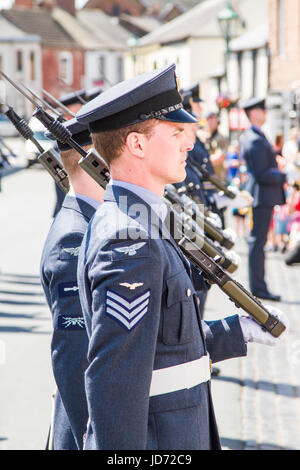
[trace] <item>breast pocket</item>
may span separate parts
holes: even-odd
[[[196,316],[193,293],[195,293],[191,280],[185,270],[173,277],[168,279],[167,282],[166,303],[163,310],[163,317],[162,340],[165,345],[175,345],[184,344],[193,340]]]

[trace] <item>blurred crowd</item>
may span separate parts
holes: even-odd
[[[285,188],[286,203],[281,206],[275,206],[265,249],[267,251],[278,251],[285,254],[286,265],[300,262],[300,258],[294,256],[295,250],[300,250],[300,131],[294,126],[290,131],[289,138],[285,140],[283,134],[277,134],[274,139],[273,146],[278,166],[287,176],[287,181]],[[212,141],[210,158],[218,178],[242,191],[245,187],[248,177],[246,165],[240,156],[239,141],[234,139],[230,144],[220,133],[218,129],[218,116],[210,114],[206,118],[208,136]],[[238,236],[246,238],[248,236],[251,224],[251,207],[247,208],[231,208],[232,214],[235,221],[235,230]],[[214,152],[214,145],[217,151]]]

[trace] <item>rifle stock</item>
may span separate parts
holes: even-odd
[[[241,308],[250,315],[269,332],[275,337],[279,337],[286,328],[284,324],[268,311],[261,302],[257,299],[239,283],[233,279],[223,270],[221,266],[208,256],[185,236],[180,241],[176,240],[178,244],[190,262],[200,269],[205,278],[210,282],[218,285],[225,294],[234,302],[236,306]]]
[[[172,185],[166,185],[165,197],[172,202],[180,205],[189,211],[190,214],[195,217],[200,219],[199,222],[203,227],[204,231],[208,237],[217,242],[222,246],[230,250],[234,245],[234,241],[226,235],[222,229],[220,229],[210,221],[204,215],[195,202],[191,200],[188,196],[184,195],[179,195],[176,190]]]
[[[209,173],[205,167],[205,165],[200,165],[193,159],[189,157],[190,162],[194,168],[200,172],[202,177],[207,180],[211,182],[215,187],[221,191],[228,197],[233,200],[236,196],[236,194],[231,191],[227,186],[214,175]]]

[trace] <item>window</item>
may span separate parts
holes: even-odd
[[[66,84],[71,85],[73,82],[73,57],[71,53],[67,51],[59,53],[59,76]]]
[[[257,50],[253,50],[252,52],[253,68],[253,96],[257,96]]]
[[[113,16],[118,17],[120,15],[121,11],[120,5],[117,3],[115,3],[112,8],[112,12]]]
[[[98,69],[101,80],[102,79],[106,77],[106,63],[105,56],[99,56],[98,65]]]
[[[35,55],[34,51],[30,51],[30,80],[33,81],[35,80]]]
[[[18,72],[22,72],[23,70],[23,51],[19,50],[16,53],[16,69]]]
[[[239,96],[241,95],[242,87],[242,57],[243,55],[241,51],[240,50],[237,54],[238,70],[238,92]]]
[[[277,20],[278,36],[277,40],[278,42],[278,54],[282,57],[285,53],[285,28],[284,7],[284,0],[277,0],[277,8],[278,22]]]
[[[118,57],[117,60],[117,78],[118,82],[124,80],[123,63],[123,59],[122,57]]]

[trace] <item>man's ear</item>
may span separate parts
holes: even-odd
[[[141,133],[136,132],[133,132],[129,133],[126,139],[126,144],[127,148],[130,152],[131,153],[139,158],[144,158],[147,141],[147,139],[145,135]]]

